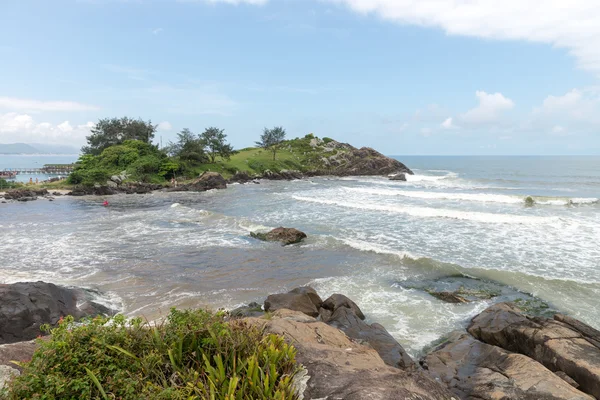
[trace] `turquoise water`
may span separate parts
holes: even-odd
[[[390,181],[383,177],[318,178],[288,182],[263,181],[260,185],[232,185],[226,190],[201,193],[155,193],[147,195],[110,197],[110,208],[102,207],[103,197],[66,198],[23,204],[0,204],[0,281],[11,281],[36,279],[97,287],[109,293],[128,315],[161,316],[172,306],[234,307],[299,285],[312,284],[324,297],[336,291],[349,295],[363,308],[369,320],[382,323],[414,355],[448,332],[465,326],[470,318],[494,302],[531,295],[600,329],[600,202],[600,157],[397,157],[416,172],[406,182]],[[503,289],[497,298],[459,305],[443,303],[421,289],[431,285],[474,284]],[[280,226],[297,227],[310,236],[302,245],[286,247],[254,241],[248,232]],[[528,195],[535,201],[533,206],[526,205]]]

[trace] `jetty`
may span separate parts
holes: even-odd
[[[32,175],[49,175],[64,176],[68,175],[73,172],[76,164],[54,164],[52,165],[45,165],[41,168],[6,168],[0,171],[0,176],[5,177],[9,179],[17,177],[15,176],[21,174]]]

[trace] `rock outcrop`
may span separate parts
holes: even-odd
[[[184,191],[201,192],[214,189],[227,189],[227,182],[220,173],[206,171],[198,178],[191,183],[184,185],[170,188],[166,190],[170,192],[179,191]]]
[[[267,233],[253,232],[251,233],[251,237],[264,241],[275,242],[281,242],[284,246],[287,245],[299,243],[308,236],[304,233],[294,228],[288,228],[280,227],[275,229],[274,229]]]
[[[160,190],[164,187],[158,184],[138,183],[130,183],[119,185],[113,182],[113,185],[108,185],[102,186],[98,185],[94,186],[77,186],[67,195],[76,196],[85,196],[89,195],[100,196],[106,196],[120,194],[146,194],[156,190]]]
[[[4,197],[7,200],[13,200],[25,202],[26,201],[30,201],[37,200],[38,197],[50,195],[46,189],[36,189],[24,188],[22,189],[15,189],[9,190],[5,192]]]
[[[586,332],[582,332],[575,326],[556,320],[538,317],[529,317],[523,314],[518,307],[510,303],[500,303],[489,308],[473,319],[468,330],[474,337],[488,344],[497,346],[506,350],[523,354],[537,361],[550,370],[556,372],[561,371],[579,384],[580,390],[600,399],[600,349],[596,343],[596,338],[600,338],[600,332],[578,321],[579,326],[586,326]]]
[[[61,287],[50,283],[38,282],[24,282],[26,283],[0,284],[0,344],[12,343],[35,338],[43,333],[40,330],[41,325],[46,324],[55,325],[59,319],[68,315],[72,315],[76,318],[101,314],[110,314],[111,310],[92,301],[89,296],[84,290]]]
[[[425,357],[424,365],[432,376],[445,384],[462,399],[511,400],[560,400],[564,399],[577,400],[594,400],[591,396],[583,393],[575,388],[538,362],[524,355],[507,351],[499,347],[483,343],[465,333],[456,332],[447,341]]]
[[[318,318],[329,325],[338,329],[357,342],[367,344],[379,353],[380,357],[387,365],[398,368],[407,368],[416,366],[414,362],[402,347],[386,330],[382,325],[374,323],[370,325],[364,322],[365,317],[358,305],[344,295],[334,294],[323,302],[314,289],[308,287],[294,289],[288,293],[271,295],[265,300],[264,307],[265,311],[272,311],[284,309],[301,312],[309,316]]]
[[[351,339],[339,330],[300,312],[282,309],[274,312],[269,319],[250,318],[245,320],[249,323],[263,327],[265,331],[283,336],[297,348],[297,359],[306,369],[304,380],[296,378],[301,388],[301,398],[308,400],[326,399],[365,400],[402,400],[406,399],[433,400],[459,400],[442,385],[418,370],[404,370],[388,366],[375,350]]]
[[[389,180],[396,181],[407,181],[406,176],[404,173],[400,173],[393,175],[389,177]]]

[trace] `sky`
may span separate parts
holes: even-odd
[[[131,0],[0,0],[0,143],[49,143],[82,146],[93,124],[101,118],[126,116],[148,120],[158,125],[156,140],[168,144],[183,127],[198,133],[213,125],[223,129],[236,149],[253,145],[265,127],[284,126],[290,139],[311,133],[360,146],[368,146],[390,155],[506,155],[600,154],[600,0]]]

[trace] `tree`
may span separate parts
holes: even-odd
[[[168,147],[168,153],[172,156],[178,157],[181,161],[205,162],[207,158],[204,149],[205,143],[192,132],[188,128],[184,128],[181,132],[177,134],[178,138],[177,143],[170,143]]]
[[[88,144],[81,149],[84,154],[98,155],[105,149],[114,145],[121,144],[127,140],[138,140],[147,143],[151,143],[158,125],[153,125],[150,120],[146,122],[141,119],[132,119],[128,117],[121,118],[108,118],[100,119],[91,130],[91,135],[86,137]]]
[[[269,129],[265,128],[263,133],[260,138],[261,141],[255,142],[258,146],[269,150],[273,152],[273,160],[275,160],[277,149],[278,151],[279,144],[284,141],[286,134],[285,130],[281,127],[274,127],[273,129]]]
[[[213,127],[209,127],[200,135],[200,139],[203,141],[210,159],[210,163],[214,163],[217,155],[221,156],[224,159],[229,160],[231,155],[233,152],[233,147],[226,142],[226,135],[224,134],[224,130]]]

